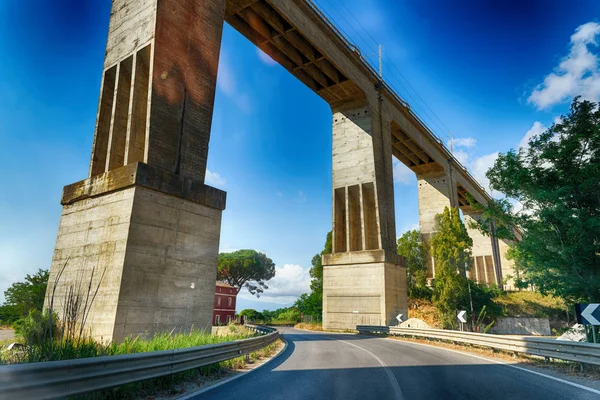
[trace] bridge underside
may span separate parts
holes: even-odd
[[[225,20],[238,31],[274,60],[284,67],[297,78],[334,107],[352,101],[364,101],[364,92],[336,66],[335,62],[320,50],[304,35],[303,30],[296,26],[267,1],[247,0],[228,0],[225,15]]]

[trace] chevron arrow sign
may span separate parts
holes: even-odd
[[[458,320],[462,323],[466,323],[467,322],[465,316],[466,315],[466,311],[464,310],[462,310],[457,312],[457,316]]]
[[[578,322],[585,325],[600,325],[600,304],[576,304],[576,311]]]

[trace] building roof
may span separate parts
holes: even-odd
[[[230,288],[234,288],[234,287],[224,282],[218,281],[216,282],[216,286],[221,287]]]

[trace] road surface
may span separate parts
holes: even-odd
[[[270,363],[237,379],[193,397],[199,399],[231,400],[236,399],[283,399],[287,400],[304,399],[404,399],[408,400],[427,399],[524,399],[528,400],[575,399],[600,399],[600,393],[573,386],[553,379],[475,357],[437,348],[412,343],[365,336],[302,331],[289,328],[281,329],[288,346],[286,350]]]

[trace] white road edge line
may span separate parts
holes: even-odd
[[[395,339],[389,338],[384,338],[384,339],[398,343],[406,343],[429,347],[437,349],[440,349],[468,356],[487,361],[502,365],[533,374],[540,376],[563,383],[572,386],[597,394],[600,394],[600,390],[598,390],[573,382],[545,374],[525,368],[516,366],[511,364],[496,360],[483,357],[469,353],[443,347],[435,346],[427,344],[415,342],[407,341],[403,341]]]
[[[384,369],[389,379],[396,396],[397,400],[405,400],[401,390],[398,382],[393,373],[387,365],[377,356],[373,353],[355,344],[342,340],[332,339],[328,339],[331,340],[338,341],[357,348],[367,353],[379,362]]]
[[[252,369],[252,370],[240,373],[230,378],[221,381],[215,384],[201,389],[195,392],[181,396],[175,400],[187,400],[219,387],[237,379],[247,375],[261,368],[277,358],[286,351],[288,346],[288,342],[283,339],[282,335],[280,335],[280,339],[284,342],[284,348],[276,355],[262,364]]]

